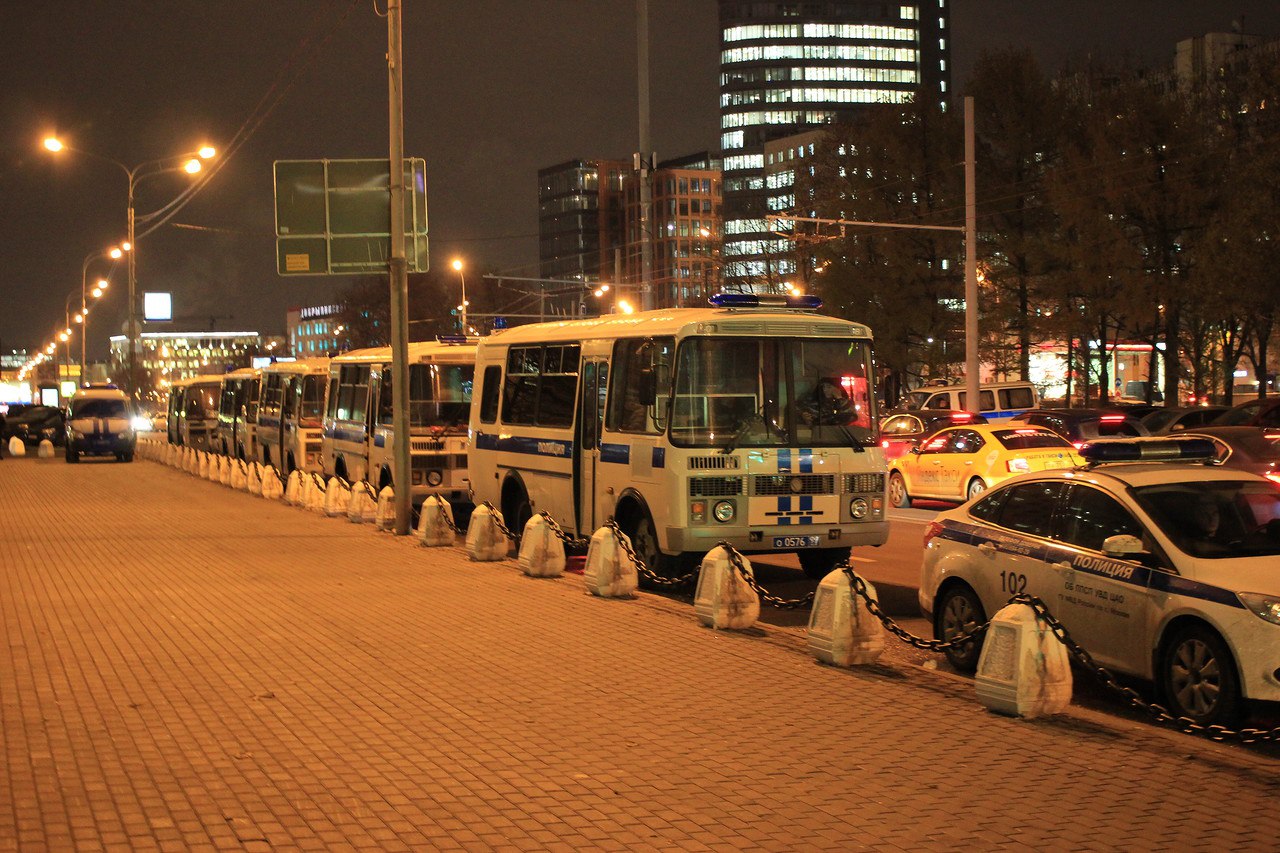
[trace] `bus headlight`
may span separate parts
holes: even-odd
[[[713,509],[713,514],[717,522],[726,523],[734,519],[736,512],[736,508],[733,502],[725,500],[716,503]]]
[[[862,519],[868,514],[869,508],[869,504],[865,498],[859,497],[851,500],[849,507],[851,515],[855,519]]]
[[[436,469],[431,471],[427,472],[426,479],[427,484],[432,487],[437,487],[442,483],[443,479],[442,473]]]

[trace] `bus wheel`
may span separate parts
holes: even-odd
[[[849,559],[851,551],[849,547],[842,548],[827,548],[802,550],[797,552],[798,559],[806,577],[817,580],[823,579],[840,563]]]
[[[504,497],[501,509],[504,523],[513,536],[513,544],[518,551],[524,527],[533,514],[530,502],[524,487],[516,484]]]
[[[625,529],[632,542],[632,546],[637,556],[651,572],[661,578],[675,578],[693,570],[697,563],[697,554],[670,556],[662,553],[654,523],[648,513],[642,510],[632,524]],[[639,579],[641,586],[649,587],[654,585],[642,573]]]

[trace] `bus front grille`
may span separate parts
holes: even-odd
[[[689,487],[690,497],[720,497],[741,495],[743,486],[743,481],[741,477],[711,477],[707,478],[694,478],[689,480]]]
[[[885,475],[878,473],[865,473],[861,474],[845,474],[845,493],[882,493],[885,489]]]
[[[807,474],[803,475],[758,475],[753,478],[753,494],[762,496],[775,495],[827,495],[835,493],[834,475],[824,474]]]

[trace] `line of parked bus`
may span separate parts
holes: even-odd
[[[547,511],[570,533],[588,536],[610,517],[615,517],[646,564],[663,574],[681,574],[721,540],[745,553],[795,552],[807,574],[821,578],[856,545],[881,545],[887,540],[884,454],[878,442],[871,331],[863,325],[817,314],[815,301],[722,295],[708,308],[683,308],[521,326],[477,340],[413,343],[409,349],[412,494],[416,503],[433,493],[459,504],[492,502],[516,532],[534,512]],[[391,352],[383,347],[175,382],[169,402],[168,441],[276,466],[284,475],[297,468],[381,487],[392,484]]]

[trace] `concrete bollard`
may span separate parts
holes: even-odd
[[[1070,705],[1073,685],[1067,649],[1046,624],[1037,618],[1034,609],[1026,604],[1010,604],[1000,610],[993,618],[984,640],[975,680],[978,698],[985,707],[998,713],[1032,719],[1059,713]]]
[[[611,527],[605,526],[595,531],[590,541],[583,575],[588,591],[599,597],[631,597],[638,587],[638,571],[634,562],[621,547],[619,536],[626,540],[625,534],[615,534]]]
[[[53,458],[54,454],[54,447],[52,441],[46,438],[40,441],[37,448],[37,457],[43,459]]]
[[[321,475],[313,472],[308,477],[310,485],[306,499],[306,509],[323,514],[325,510],[326,485],[325,481]]]
[[[351,495],[351,487],[345,480],[336,476],[330,479],[327,485],[325,502],[324,506],[325,514],[329,517],[338,517],[345,514]]]
[[[560,577],[564,572],[566,561],[564,544],[559,538],[543,513],[536,513],[528,520],[522,533],[518,556],[518,563],[522,571],[530,577]]]
[[[248,466],[241,460],[236,459],[230,467],[230,476],[228,484],[230,488],[240,491],[246,490],[247,484]]]
[[[246,472],[246,482],[245,489],[251,494],[261,496],[262,491],[261,464],[255,461],[248,466]]]
[[[209,477],[209,454],[203,451],[199,451],[197,459],[197,476],[201,479],[207,480]]]
[[[810,651],[819,661],[838,666],[868,665],[875,663],[884,651],[884,632],[882,623],[867,609],[866,602],[852,594],[850,580],[843,570],[838,569],[829,573],[820,584],[815,594],[808,627],[808,643]],[[878,601],[874,586],[864,579],[869,597]]]
[[[302,492],[302,472],[297,469],[295,469],[289,473],[284,489],[283,498],[286,503],[292,505],[296,505],[301,502]]]
[[[389,484],[378,493],[375,521],[376,528],[383,531],[393,531],[395,527],[396,513],[394,489]]]
[[[752,627],[759,618],[760,608],[759,596],[734,567],[728,550],[722,546],[716,546],[702,560],[694,602],[695,612],[702,624],[717,629],[746,629]],[[751,562],[744,556],[739,556],[744,568],[749,575],[754,578]]]
[[[351,491],[346,511],[347,519],[353,523],[365,523],[375,521],[377,509],[377,496],[372,486],[366,480],[351,484]]]
[[[450,525],[454,522],[451,505],[436,494],[426,497],[421,507],[416,535],[421,545],[427,547],[436,547],[454,544],[456,534]]]
[[[225,486],[230,486],[233,461],[227,457],[220,457],[219,466],[219,479],[221,484]]]
[[[281,498],[283,494],[283,485],[276,470],[273,466],[266,465],[261,472],[262,482],[261,496],[266,499],[271,500],[277,500]]]
[[[10,456],[17,458],[24,457],[26,453],[25,443],[17,435],[11,437],[8,443],[8,451]]]
[[[482,505],[476,507],[471,517],[466,536],[466,549],[471,560],[484,562],[504,560],[507,556],[509,547],[508,541],[495,522],[494,512],[489,507]]]

